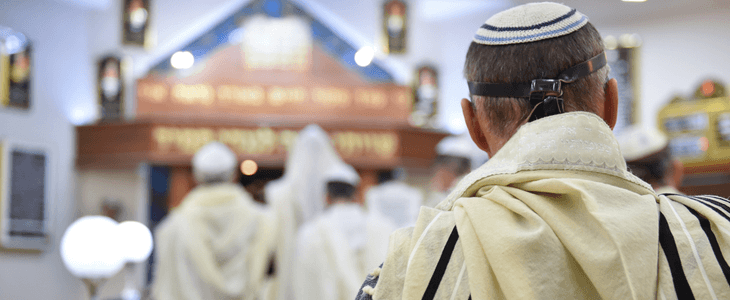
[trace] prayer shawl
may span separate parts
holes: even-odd
[[[359,289],[363,277],[375,268],[385,257],[388,246],[388,237],[396,227],[387,219],[378,214],[366,214],[360,205],[351,203],[340,203],[334,205],[327,210],[325,214],[313,221],[304,225],[299,232],[297,239],[297,254],[294,272],[294,299],[301,300],[349,300],[356,294]]]
[[[657,195],[650,186],[629,173],[610,129],[598,116],[587,113],[566,113],[527,123],[483,166],[466,176],[449,196],[434,209],[423,207],[415,228],[401,229],[391,235],[388,255],[378,276],[369,276],[357,297],[361,299],[724,299],[730,299],[730,269],[724,257],[730,257],[730,202],[726,199],[712,196],[692,197],[677,195]]]
[[[366,194],[366,201],[369,213],[377,213],[393,222],[397,228],[413,226],[416,220],[423,202],[423,196],[420,190],[416,189],[401,181],[390,181],[370,188]]]
[[[331,143],[326,132],[317,125],[309,124],[298,135],[287,159],[284,176],[267,184],[265,188],[265,196],[267,201],[273,209],[276,221],[275,235],[276,239],[276,276],[266,281],[267,291],[264,299],[271,300],[293,300],[297,299],[292,293],[292,278],[294,262],[295,241],[297,233],[301,225],[314,219],[323,213],[326,200],[326,179],[323,171],[334,165],[344,163],[338,155]]]
[[[262,285],[272,253],[270,237],[270,221],[262,207],[255,204],[249,194],[235,184],[199,185],[185,197],[180,205],[156,228],[156,261],[155,274],[152,293],[155,300],[179,300],[186,299],[197,300],[220,299],[256,299],[261,291]]]

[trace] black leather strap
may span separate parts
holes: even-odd
[[[594,72],[601,68],[607,64],[606,55],[604,51],[598,55],[585,62],[581,63],[566,70],[559,75],[558,74],[558,79],[564,83],[570,83],[582,77],[589,75]]]
[[[482,96],[501,97],[511,97],[524,98],[529,97],[531,88],[531,83],[503,84],[476,82],[468,82],[470,94]]]
[[[536,92],[533,89],[535,81],[551,81],[538,79],[527,83],[496,83],[474,82],[468,82],[469,90],[471,95],[498,97],[528,98],[532,92]],[[574,66],[566,70],[559,74],[556,81],[564,83],[570,83],[580,78],[589,75],[607,64],[605,52],[601,52],[600,54],[594,57],[589,60]]]

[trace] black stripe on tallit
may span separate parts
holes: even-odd
[[[684,273],[676,244],[666,219],[662,213],[660,213],[659,234],[659,241],[667,259],[670,269],[675,289],[678,299],[694,299],[694,295],[692,293],[691,288]]]
[[[712,231],[710,222],[696,211],[688,207],[686,208],[699,220],[701,227],[705,233],[711,245],[713,252],[724,275],[727,282],[730,286],[730,267],[725,260],[716,237]]]
[[[711,209],[721,216],[723,217],[730,222],[730,216],[728,216],[728,214],[722,212],[719,208],[709,204],[708,202],[712,203],[710,198],[710,200],[709,201],[704,199],[704,198],[696,196],[690,196],[678,194],[667,193],[661,195],[674,196],[678,196],[690,199],[703,205]],[[718,204],[721,205],[723,204]]]
[[[434,299],[436,293],[442,279],[444,275],[459,236],[455,225],[445,245],[440,258],[437,264],[433,274],[424,294],[422,298],[424,300],[430,300]]]
[[[700,201],[705,201],[713,204],[716,205],[723,210],[724,210],[724,214],[722,214],[724,217],[730,221],[730,217],[729,219],[728,215],[730,212],[730,207],[729,207],[724,203],[715,199],[709,197],[697,196],[695,197],[690,197],[692,198],[696,198],[702,200]]]
[[[730,204],[730,200],[726,198],[721,197],[716,195],[699,195],[697,196],[705,197],[713,199],[720,201],[725,202],[729,204]]]
[[[730,215],[729,217],[727,213],[725,213],[719,208],[714,205],[711,204],[712,202],[701,198],[689,197],[699,203],[700,203],[716,212],[719,215],[723,217],[730,222]]]

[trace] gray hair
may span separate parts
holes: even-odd
[[[586,61],[605,50],[599,32],[588,22],[584,27],[570,34],[550,39],[527,43],[504,45],[484,45],[472,42],[467,53],[464,69],[464,75],[468,81],[495,83],[518,83],[529,82],[534,79],[554,79],[563,71],[573,66]],[[523,120],[527,119],[532,109],[528,101],[519,98],[489,97],[471,95],[472,106],[481,105],[484,111],[488,120],[495,134],[504,138],[512,136],[516,131]],[[574,82],[563,86],[565,111],[584,111],[597,113],[600,99],[604,99],[604,87],[608,76],[609,68],[605,67],[590,75],[582,78]]]

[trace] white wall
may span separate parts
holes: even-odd
[[[116,200],[124,208],[119,221],[133,220],[145,223],[148,217],[148,194],[149,196],[147,166],[143,164],[137,169],[78,170],[77,191],[77,208],[82,215],[96,215],[101,214],[101,206],[104,199]],[[99,292],[100,299],[117,298],[121,293],[125,283],[125,269],[107,281],[102,287]],[[134,268],[135,272],[134,279],[137,288],[144,287],[146,271],[144,266],[139,265]]]
[[[619,25],[598,25],[598,30],[604,35],[619,35],[625,33],[637,33],[641,36],[643,43],[640,54],[641,90],[641,121],[644,126],[655,126],[658,112],[676,93],[689,98],[704,79],[712,78],[719,79],[726,87],[730,87],[730,20],[730,8],[702,13],[691,13],[657,19],[629,20]]]
[[[94,97],[93,78],[87,55],[87,13],[74,7],[53,1],[25,0],[0,2],[0,25],[7,26],[24,33],[33,43],[31,110],[27,111],[0,109],[0,137],[48,145],[54,153],[55,163],[51,168],[53,180],[50,226],[51,242],[47,250],[40,254],[0,251],[0,299],[81,299],[86,296],[81,282],[71,276],[65,268],[60,258],[58,245],[65,228],[71,223],[76,215],[73,187],[75,183],[74,176],[74,153],[75,145],[74,130],[67,117],[72,113],[72,104],[79,99],[89,99]]]

